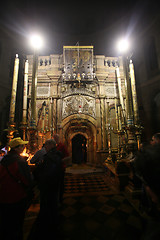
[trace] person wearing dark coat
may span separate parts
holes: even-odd
[[[144,148],[141,152],[137,153],[134,163],[135,172],[142,182],[143,184],[143,188],[145,189],[146,195],[147,208],[145,209],[145,213],[146,213],[148,217],[147,218],[146,228],[144,232],[143,233],[142,239],[147,240],[159,240],[160,238],[160,184],[160,144],[154,144],[149,146],[149,145]]]
[[[25,160],[20,156],[24,148],[24,145],[28,143],[28,141],[24,141],[19,137],[11,140],[9,144],[11,148],[7,155],[4,156],[0,164],[0,229],[1,227],[0,234],[0,239],[6,240],[10,239],[15,240],[23,240],[23,225],[26,209],[27,211],[28,199],[28,194],[32,188],[33,185],[32,176],[30,172],[29,167]]]
[[[38,179],[37,179],[40,192],[40,212],[38,217],[39,233],[42,238],[43,234],[46,238],[47,233],[49,237],[53,236],[53,239],[56,239],[56,235],[58,220],[58,200],[59,186],[61,178],[62,170],[61,166],[62,164],[62,158],[61,154],[56,148],[56,142],[52,139],[48,140],[47,140],[45,144],[46,154],[44,155],[43,162],[39,167],[39,175]]]

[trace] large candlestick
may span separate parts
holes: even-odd
[[[126,113],[127,127],[128,145],[128,149],[129,147],[130,151],[134,151],[134,146],[136,142],[135,135],[134,131],[133,130],[134,123],[133,122],[133,115],[132,102],[132,98],[131,85],[129,75],[129,66],[128,59],[124,54],[123,59],[124,74],[125,82],[126,100]]]
[[[117,66],[116,71],[116,73],[118,85],[118,89],[120,101],[120,103],[122,107],[122,113],[124,119],[125,106],[124,108],[124,101],[122,91],[121,80],[119,68]]]
[[[24,82],[23,97],[23,114],[22,119],[21,128],[23,131],[23,140],[25,141],[26,136],[27,122],[27,96],[28,80],[28,60],[25,61],[24,74]]]
[[[51,129],[50,127],[51,131],[51,139],[53,136],[53,130],[54,132],[53,123],[53,103],[52,96],[50,100],[51,111],[50,116],[51,114]]]
[[[118,149],[117,147],[118,153],[118,159],[120,159],[120,151],[121,145],[120,147],[121,143],[122,129],[121,115],[120,108],[121,108],[120,101],[119,90],[118,92],[119,87],[118,89],[116,82],[115,84],[115,111],[116,121],[117,127],[117,131],[116,131],[118,135]]]
[[[137,124],[139,119],[138,112],[137,96],[136,89],[135,76],[134,71],[134,67],[131,59],[130,62],[129,66],[130,70],[130,73],[131,83],[132,97],[133,103],[134,119],[134,123]]]
[[[127,126],[132,126],[133,124],[133,118],[132,103],[131,86],[129,76],[128,59],[126,56],[123,56],[123,64],[124,72],[125,84],[126,100],[126,112]]]
[[[31,96],[31,115],[29,131],[30,134],[29,141],[30,152],[34,154],[37,148],[37,134],[36,117],[36,106],[37,88],[37,84],[38,66],[38,54],[37,49],[35,49],[33,57],[33,61],[32,76]]]
[[[16,98],[17,86],[18,77],[19,65],[19,61],[18,54],[16,54],[14,66],[13,78],[12,87],[11,97],[10,108],[9,123],[12,124],[14,123],[15,111]]]
[[[46,107],[46,102],[44,101],[42,105],[42,131],[44,134],[45,126],[45,121]]]
[[[115,130],[119,131],[119,127],[118,114],[119,99],[117,88],[116,84],[117,85],[118,84],[114,83],[114,87],[115,97],[115,111],[116,123],[117,129]]]
[[[36,50],[35,49],[33,57],[33,61],[32,78],[31,95],[31,114],[30,127],[35,128],[36,128],[36,104],[37,88],[37,82],[38,66],[38,54]]]
[[[28,60],[25,61],[24,76],[24,83],[23,98],[23,116],[22,123],[25,124],[26,124],[27,120],[27,96],[28,80]]]
[[[109,152],[107,159],[108,162],[111,162],[112,158],[112,154],[111,143],[111,129],[110,114],[110,109],[109,102],[107,102],[107,126],[108,132],[107,130],[108,134],[108,154]]]

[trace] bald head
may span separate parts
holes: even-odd
[[[53,137],[56,142],[56,144],[59,144],[60,140],[60,138],[58,134],[54,134],[54,136]]]
[[[56,143],[54,139],[50,139],[45,142],[45,146],[46,152],[50,151],[51,149],[56,147]]]
[[[160,133],[157,133],[152,136],[151,145],[153,145],[160,144]]]

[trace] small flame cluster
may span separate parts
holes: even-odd
[[[29,165],[34,165],[30,163],[31,158],[32,160],[33,155],[31,153],[27,152],[27,148],[25,147],[23,151],[20,155],[23,157],[25,157],[27,162],[28,162]]]

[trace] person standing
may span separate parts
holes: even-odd
[[[30,172],[28,164],[25,161],[20,155],[23,151],[24,145],[28,143],[28,141],[24,141],[19,137],[11,140],[9,144],[11,149],[6,156],[4,156],[0,163],[0,217],[1,221],[0,228],[1,226],[0,234],[2,234],[1,239],[6,240],[10,239],[15,240],[23,240],[23,225],[25,214],[27,208],[28,202],[28,193],[31,192],[32,186],[32,176]]]
[[[7,153],[7,151],[6,147],[3,147],[0,151],[0,162]]]
[[[68,150],[65,144],[60,141],[60,138],[58,134],[54,134],[54,136],[53,137],[56,143],[56,147],[58,151],[60,151],[62,154],[62,159],[64,163],[66,159],[66,158],[70,157],[69,156]]]
[[[53,237],[53,239],[56,239],[56,235],[58,220],[58,195],[62,169],[61,166],[62,163],[61,160],[62,159],[61,154],[56,148],[56,142],[52,139],[45,141],[45,144],[46,154],[44,155],[43,162],[39,167],[39,175],[38,184],[40,191],[40,211],[37,222],[38,222],[38,233],[37,238],[38,240],[38,235],[42,237],[42,236],[46,237],[46,233],[49,238]]]
[[[46,151],[44,145],[44,143],[42,147],[42,148],[35,153],[35,154],[30,161],[31,164],[35,164],[36,166],[43,162],[43,158],[46,153]]]
[[[65,144],[60,141],[60,138],[58,134],[55,134],[53,137],[56,143],[57,150],[61,152],[62,154],[62,172],[60,185],[59,194],[59,200],[60,204],[61,204],[63,200],[64,188],[64,181],[65,177],[66,165],[67,161],[70,159],[69,154],[69,153]]]

